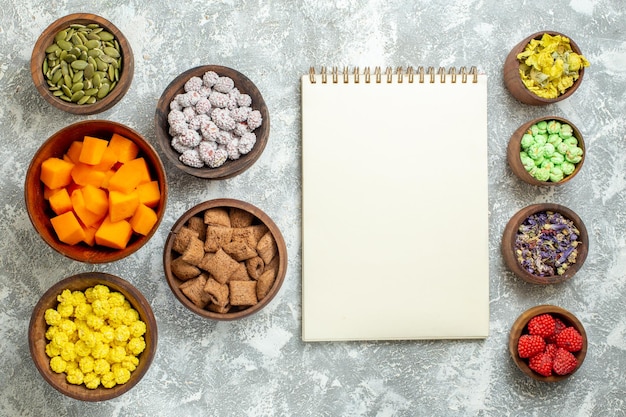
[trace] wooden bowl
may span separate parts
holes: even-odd
[[[75,13],[60,18],[45,29],[36,42],[33,49],[30,64],[31,75],[37,90],[46,101],[58,109],[74,114],[83,115],[89,115],[99,113],[109,109],[119,102],[129,89],[134,75],[134,56],[129,42],[120,30],[113,24],[102,17],[87,13]],[[113,35],[119,44],[121,54],[122,64],[117,85],[103,98],[92,104],[79,104],[65,101],[55,96],[49,89],[43,69],[43,65],[46,58],[46,49],[53,44],[56,34],[74,24],[88,25],[93,23],[97,24]]]
[[[552,305],[540,305],[531,308],[521,314],[513,324],[510,331],[509,340],[509,352],[514,362],[521,371],[528,376],[536,380],[544,382],[557,382],[568,378],[580,368],[585,358],[588,344],[586,332],[580,321],[570,312],[560,307]],[[534,316],[550,313],[554,317],[560,319],[565,325],[574,327],[581,335],[583,339],[583,345],[581,350],[573,353],[577,360],[577,366],[575,370],[569,374],[563,375],[554,374],[550,376],[543,376],[529,368],[527,359],[520,358],[517,351],[518,342],[521,335],[528,333],[527,324]]]
[[[65,395],[78,400],[94,402],[107,400],[120,396],[134,387],[143,377],[152,363],[156,352],[158,335],[156,321],[149,303],[137,289],[126,281],[116,276],[99,272],[88,272],[71,276],[58,282],[46,291],[35,306],[31,316],[28,333],[29,349],[36,367],[44,379],[55,389]],[[131,372],[130,380],[123,384],[108,388],[101,386],[95,389],[89,389],[84,385],[78,385],[68,384],[65,373],[59,374],[54,372],[50,367],[50,359],[46,353],[46,346],[48,342],[45,336],[48,326],[44,317],[45,310],[58,306],[57,296],[65,289],[72,291],[82,291],[99,284],[106,285],[112,291],[116,291],[122,294],[135,310],[139,313],[139,317],[146,325],[147,330],[144,336],[146,348],[139,356],[139,363],[135,370]]]
[[[509,141],[507,149],[507,159],[510,167],[515,175],[528,184],[539,186],[552,186],[565,184],[575,177],[582,168],[585,159],[586,153],[585,143],[581,132],[573,123],[566,119],[556,116],[548,116],[534,119],[527,122],[520,126],[512,135]],[[554,120],[571,126],[573,130],[573,135],[578,141],[578,145],[583,151],[582,160],[575,165],[575,169],[571,174],[566,176],[561,180],[557,182],[547,181],[541,181],[532,176],[525,168],[520,158],[521,144],[522,138],[529,128],[535,124],[542,121],[549,121]]]
[[[517,212],[509,221],[505,227],[503,234],[501,245],[501,249],[504,260],[508,268],[524,281],[535,284],[547,285],[561,283],[571,278],[578,272],[585,262],[588,253],[589,241],[587,230],[583,222],[579,216],[569,208],[561,205],[550,203],[542,203],[528,206]],[[545,211],[556,212],[571,220],[579,232],[578,241],[581,242],[577,247],[578,254],[576,262],[567,269],[562,275],[542,276],[538,276],[529,272],[522,267],[518,261],[516,255],[516,247],[515,243],[518,230],[521,224],[530,216]]]
[[[24,188],[26,208],[30,219],[36,231],[48,245],[66,257],[79,261],[92,264],[112,262],[126,257],[140,249],[155,233],[163,217],[166,206],[168,189],[165,170],[157,152],[147,140],[134,130],[120,123],[103,120],[84,120],[65,127],[55,133],[44,142],[34,155],[27,171]],[[125,249],[114,249],[96,245],[92,247],[82,243],[74,245],[70,245],[62,242],[58,239],[50,221],[54,214],[44,196],[44,186],[40,179],[42,161],[50,157],[61,157],[68,149],[71,143],[76,140],[83,140],[85,134],[109,140],[114,132],[133,141],[139,148],[139,156],[143,156],[148,164],[152,178],[159,182],[160,196],[160,203],[154,208],[157,214],[157,222],[150,233],[145,236],[134,234]]]
[[[177,76],[166,88],[158,101],[155,115],[156,135],[161,148],[169,160],[177,167],[187,173],[200,178],[217,180],[230,178],[240,174],[252,166],[261,155],[267,143],[270,129],[270,121],[268,108],[260,92],[253,82],[244,75],[233,69],[227,67],[215,65],[206,65],[190,69]],[[229,77],[234,81],[234,85],[242,93],[248,94],[252,99],[252,109],[260,111],[263,119],[261,126],[254,130],[257,138],[256,143],[250,152],[235,160],[227,160],[222,166],[215,168],[204,167],[196,168],[183,164],[179,159],[180,154],[171,146],[172,137],[169,133],[168,115],[170,110],[170,103],[177,95],[184,92],[184,85],[192,77],[196,76],[201,77],[206,71],[215,71],[218,75]]]
[[[521,79],[519,72],[519,68],[520,64],[516,56],[522,52],[532,39],[539,39],[546,33],[553,36],[560,35],[569,38],[572,50],[578,54],[583,55],[577,44],[569,37],[558,32],[550,31],[543,31],[532,34],[514,46],[508,55],[505,60],[503,73],[504,77],[504,84],[511,94],[519,101],[526,104],[537,106],[551,104],[565,99],[571,96],[578,88],[582,82],[584,73],[584,66],[579,71],[579,77],[566,92],[553,99],[547,99],[538,96],[526,88]]]
[[[186,211],[174,224],[166,240],[163,254],[164,270],[168,284],[176,298],[188,309],[201,316],[209,319],[226,321],[240,319],[251,315],[262,309],[275,297],[282,285],[286,274],[287,264],[287,251],[284,239],[279,229],[269,216],[258,208],[249,203],[233,199],[222,198],[203,202]],[[195,305],[181,290],[180,285],[184,282],[172,272],[172,261],[179,256],[173,249],[174,242],[178,234],[193,216],[202,217],[206,210],[215,208],[240,209],[254,216],[254,224],[263,224],[269,229],[276,243],[278,262],[277,270],[274,282],[267,294],[257,304],[246,307],[238,307],[232,306],[229,312],[223,313],[215,312]]]

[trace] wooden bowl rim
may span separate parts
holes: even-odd
[[[533,379],[544,382],[557,382],[566,379],[575,373],[581,366],[586,356],[588,345],[587,333],[584,327],[580,321],[574,314],[563,308],[558,306],[547,304],[543,304],[530,308],[522,313],[516,320],[511,327],[509,338],[509,352],[513,361],[522,372]],[[547,377],[539,374],[530,369],[526,361],[518,356],[517,351],[517,346],[519,338],[525,332],[527,324],[532,317],[545,313],[549,313],[561,319],[566,325],[575,327],[579,332],[583,339],[583,346],[581,350],[573,353],[576,357],[578,362],[577,366],[571,373],[564,375],[558,375],[554,374]]]
[[[143,377],[148,370],[155,356],[158,340],[158,330],[156,320],[150,304],[139,290],[127,281],[117,276],[101,272],[83,272],[65,278],[51,286],[41,297],[35,306],[30,318],[28,336],[29,348],[32,359],[37,369],[46,382],[62,394],[78,400],[93,402],[103,401],[118,397],[133,388]],[[44,314],[46,309],[57,305],[56,296],[66,289],[82,291],[97,284],[104,284],[113,291],[121,292],[140,315],[140,319],[146,323],[147,330],[144,336],[146,343],[146,349],[139,356],[140,361],[138,366],[131,374],[131,378],[127,383],[110,388],[99,387],[94,390],[89,389],[82,385],[73,385],[66,382],[64,374],[56,374],[49,368],[49,359],[45,352],[46,341],[44,334],[48,326],[45,321]]]
[[[42,239],[54,250],[68,258],[85,263],[95,264],[113,262],[125,258],[143,247],[154,235],[163,219],[167,204],[168,186],[165,169],[159,155],[152,145],[137,131],[121,123],[107,120],[96,119],[92,120],[82,120],[66,126],[51,135],[38,149],[31,160],[25,177],[24,194],[26,208],[31,223]],[[50,217],[43,212],[48,211],[47,202],[43,202],[43,186],[40,181],[39,177],[41,169],[40,164],[42,157],[38,156],[43,152],[52,149],[51,155],[61,156],[67,149],[60,149],[55,146],[56,140],[70,141],[77,138],[69,133],[76,129],[86,133],[106,130],[110,134],[115,132],[127,137],[137,143],[140,149],[140,154],[148,157],[148,164],[159,183],[161,198],[157,211],[157,222],[149,234],[132,238],[127,247],[121,250],[97,246],[89,247],[81,243],[74,245],[69,245],[59,241],[54,232],[50,223]]]
[[[585,68],[581,66],[578,79],[562,94],[555,98],[549,99],[538,96],[529,90],[523,83],[519,74],[519,62],[516,56],[523,51],[526,46],[531,40],[541,38],[545,33],[554,36],[559,35],[569,39],[572,50],[582,56],[582,51],[574,40],[569,36],[557,31],[547,30],[543,30],[532,34],[526,37],[512,48],[505,61],[505,84],[514,97],[527,104],[536,105],[546,105],[555,103],[563,100],[571,96],[578,88],[582,82],[585,70]],[[513,66],[517,73],[517,77],[506,78],[506,74],[509,65]],[[516,95],[518,94],[523,95],[523,97]],[[509,81],[512,85],[508,85]]]
[[[584,138],[580,130],[576,125],[566,118],[558,116],[545,116],[535,118],[526,122],[516,129],[510,138],[507,153],[507,159],[512,170],[520,179],[529,184],[540,186],[559,186],[565,184],[574,178],[581,170],[587,154]],[[565,177],[559,182],[545,181],[539,181],[527,172],[523,165],[519,156],[521,149],[521,139],[525,132],[533,125],[542,121],[549,121],[554,120],[570,125],[573,130],[573,135],[579,142],[578,146],[582,148],[583,152],[581,161],[575,164],[575,170],[569,175]]]
[[[120,29],[111,22],[103,17],[89,13],[74,13],[59,18],[49,25],[41,34],[35,44],[31,55],[30,66],[31,76],[37,90],[46,101],[58,109],[72,114],[83,115],[90,115],[102,112],[111,108],[121,100],[130,88],[134,75],[134,55],[129,42]],[[52,95],[46,84],[42,69],[44,59],[46,55],[44,51],[51,44],[51,40],[58,31],[67,27],[73,23],[96,23],[114,35],[120,46],[122,54],[122,67],[120,73],[120,80],[107,96],[93,104],[85,104],[81,105],[66,102]]]
[[[567,207],[559,204],[549,203],[540,203],[530,205],[520,210],[512,216],[505,227],[502,239],[501,246],[502,254],[506,265],[514,274],[529,283],[544,285],[550,285],[564,282],[572,278],[582,267],[586,259],[588,252],[589,241],[587,229],[583,221],[574,211]],[[557,275],[542,277],[531,274],[522,268],[516,258],[515,253],[515,240],[519,226],[525,220],[531,215],[543,211],[551,211],[560,213],[572,221],[579,231],[579,239],[581,243],[577,248],[578,252],[577,261],[561,275]]]
[[[281,231],[272,219],[263,211],[250,203],[230,198],[218,198],[200,203],[192,207],[182,214],[174,224],[167,237],[163,253],[163,263],[166,280],[175,297],[188,309],[202,317],[214,320],[225,321],[240,319],[254,314],[269,304],[279,291],[285,279],[287,266],[287,248]],[[266,296],[256,304],[243,310],[231,313],[218,313],[197,307],[178,288],[180,281],[174,276],[169,267],[172,259],[172,245],[177,233],[191,217],[209,209],[218,207],[235,208],[242,209],[251,213],[268,227],[274,238],[278,248],[279,264],[278,272],[273,285]]]
[[[225,66],[217,65],[204,65],[191,68],[185,71],[172,80],[164,90],[157,103],[155,117],[155,124],[157,139],[161,149],[168,159],[179,169],[195,177],[212,180],[219,180],[231,178],[244,172],[256,162],[266,147],[270,131],[270,123],[269,110],[259,89],[248,77],[236,70]],[[167,117],[170,110],[169,104],[177,94],[184,92],[184,83],[193,76],[201,76],[208,71],[213,71],[222,76],[227,76],[233,79],[237,88],[243,83],[249,87],[245,91],[240,88],[241,92],[249,95],[252,99],[252,108],[261,112],[263,120],[262,125],[254,131],[257,137],[257,141],[252,150],[247,154],[243,155],[237,160],[229,160],[218,168],[196,168],[185,165],[179,159],[180,154],[173,149],[170,143],[172,138],[169,134],[168,122]]]

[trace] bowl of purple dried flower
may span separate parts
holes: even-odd
[[[517,212],[509,221],[505,227],[501,244],[502,253],[505,263],[509,269],[522,279],[530,283],[546,285],[561,283],[573,277],[580,269],[584,263],[587,256],[589,242],[587,230],[581,218],[572,210],[564,206],[551,203],[542,203],[528,206]]]

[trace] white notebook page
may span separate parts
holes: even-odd
[[[489,324],[487,129],[487,79],[481,74],[475,84],[470,76],[465,84],[458,75],[454,84],[449,76],[443,84],[437,76],[433,84],[427,77],[424,83],[392,80],[380,83],[349,80],[323,83],[320,74],[313,85],[307,75],[302,77],[303,208],[302,337],[305,341],[468,338],[487,338]]]

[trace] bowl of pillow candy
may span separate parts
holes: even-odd
[[[580,368],[586,356],[588,343],[586,332],[582,324],[576,316],[563,308],[552,305],[540,305],[531,308],[521,314],[512,325],[509,336],[509,353],[516,366],[526,375],[536,380],[544,382],[557,382],[569,378]]]
[[[284,281],[287,265],[287,250],[281,231],[268,215],[250,203],[233,199],[216,199],[203,202],[191,208],[182,215],[173,226],[165,244],[163,255],[164,271],[168,284],[176,298],[188,309],[203,317],[216,320],[233,320],[249,316],[263,309],[276,296]]]
[[[520,210],[509,220],[504,230],[501,245],[502,254],[506,265],[515,275],[529,283],[545,285],[561,283],[573,277],[583,265],[587,257],[589,242],[587,230],[582,220],[573,210],[561,205],[550,203],[542,203],[528,206]]]
[[[259,90],[251,80],[243,74],[231,68],[215,65],[206,65],[187,70],[174,79],[166,88],[158,101],[155,118],[156,132],[160,147],[170,161],[181,170],[196,177],[216,180],[230,178],[240,174],[252,166],[261,155],[267,143],[270,127],[268,108]]]
[[[562,185],[573,179],[582,169],[586,154],[585,143],[580,130],[572,123],[566,119],[554,116],[533,119],[523,124],[512,135],[507,146],[507,160],[511,169],[517,177],[531,185],[544,186]]]

